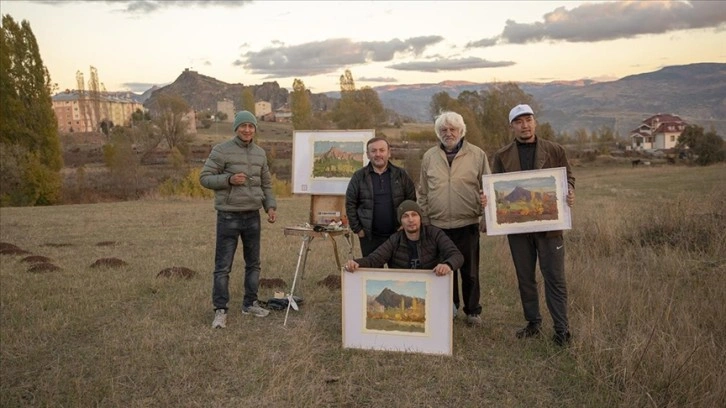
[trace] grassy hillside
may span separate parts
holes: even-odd
[[[330,242],[314,239],[305,276],[296,291],[305,301],[299,312],[292,312],[285,327],[283,311],[262,319],[242,315],[242,255],[238,254],[231,280],[232,300],[227,330],[212,330],[211,287],[215,214],[210,200],[158,200],[32,208],[0,208],[0,341],[0,406],[69,406],[180,407],[280,406],[309,407],[446,406],[477,407],[568,406],[714,407],[726,404],[726,314],[726,259],[725,166],[706,167],[612,168],[577,169],[577,201],[573,211],[574,229],[566,233],[567,267],[573,346],[562,350],[549,341],[551,321],[543,304],[546,337],[518,342],[513,333],[524,324],[506,238],[482,236],[482,327],[470,328],[459,318],[453,327],[453,355],[449,357],[341,348],[341,290],[320,285],[337,273]],[[306,222],[309,210],[309,196],[279,199],[279,222],[263,225],[262,278],[282,278],[290,289],[301,239],[283,235],[283,227]],[[59,271],[29,272],[33,264],[22,260],[31,255],[48,257]],[[156,277],[159,272],[168,267],[183,267],[197,273],[190,279]],[[109,257],[124,261],[126,266],[94,268],[90,265]],[[276,288],[261,288],[260,299],[269,299]],[[337,241],[342,258],[348,253],[342,240]],[[11,244],[29,253],[12,255]]]

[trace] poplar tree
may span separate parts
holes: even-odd
[[[293,82],[293,91],[291,94],[291,104],[293,128],[298,130],[301,129],[310,129],[312,124],[312,110],[309,93],[306,88],[302,80],[296,78]]]
[[[37,42],[28,21],[24,20],[19,24],[9,15],[3,15],[0,33],[0,205],[45,205],[57,203],[60,199],[62,185],[60,171],[63,165],[56,118],[52,106],[51,91],[52,87],[49,73],[42,60]]]
[[[243,110],[246,110],[252,113],[253,115],[256,114],[255,109],[255,98],[254,93],[252,87],[245,87],[242,92],[241,101],[242,101],[241,105]]]

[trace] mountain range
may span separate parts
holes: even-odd
[[[658,71],[628,76],[614,81],[600,82],[590,80],[558,81],[545,83],[523,82],[516,84],[525,92],[531,95],[540,106],[540,111],[536,112],[539,122],[549,122],[556,131],[572,132],[582,127],[591,131],[607,125],[625,137],[644,120],[658,113],[668,113],[678,115],[689,124],[697,124],[707,129],[713,126],[721,136],[726,135],[726,63],[698,63],[686,65],[664,67]],[[419,122],[431,122],[432,118],[429,112],[429,104],[434,94],[444,91],[454,98],[464,91],[478,91],[486,89],[494,83],[479,83],[447,81],[435,84],[398,85],[375,87],[384,106]],[[332,97],[336,93],[327,93]]]
[[[557,81],[544,83],[524,82],[516,83],[523,91],[531,95],[540,107],[537,117],[540,122],[549,122],[555,131],[573,132],[582,128],[592,131],[604,126],[612,128],[622,136],[626,136],[646,119],[658,113],[676,114],[688,123],[716,129],[721,136],[726,135],[726,63],[698,63],[693,64],[665,67],[657,71],[628,76],[614,81],[600,82],[589,80]],[[433,84],[387,85],[374,88],[385,107],[417,122],[430,123],[429,103],[434,94],[444,91],[454,98],[464,91],[478,91],[486,89],[494,83],[477,83],[461,81],[447,81]],[[148,107],[150,100],[163,93],[168,92],[180,95],[195,109],[216,111],[216,102],[224,98],[231,99],[239,107],[242,91],[246,86],[242,84],[228,84],[186,69],[172,84],[145,93],[151,96],[143,103]],[[274,110],[288,103],[289,91],[274,82],[266,82],[261,85],[251,85],[256,100],[270,101]],[[310,95],[314,110],[330,110],[339,96],[338,91]]]

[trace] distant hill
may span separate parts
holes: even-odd
[[[143,102],[146,107],[153,106],[153,101],[161,94],[173,94],[181,96],[194,110],[206,110],[217,111],[217,102],[227,98],[235,103],[235,110],[240,110],[242,105],[241,101],[242,93],[247,86],[239,83],[235,84],[229,84],[208,76],[203,75],[191,70],[185,69],[175,81],[168,85],[152,91],[150,97]],[[252,87],[254,96],[256,101],[266,101],[271,103],[273,111],[289,103],[289,93],[287,89],[281,87],[275,82],[265,82],[260,85],[247,85]],[[333,107],[333,101],[325,95],[319,95],[311,94],[311,104],[315,110],[325,110]]]
[[[625,136],[645,119],[657,113],[675,113],[689,123],[695,123],[708,128],[713,125],[722,136],[726,135],[726,63],[700,63],[687,65],[666,67],[658,71],[629,76],[611,82],[597,82],[589,80],[563,81],[544,83],[523,82],[518,84],[522,90],[533,96],[542,107],[537,119],[551,123],[555,130],[571,132],[579,128],[593,130],[604,125],[609,126]],[[480,83],[447,81],[435,84],[391,85],[375,87],[384,106],[419,122],[431,122],[429,104],[434,93],[445,91],[454,98],[464,91],[478,91],[487,88],[492,83]],[[337,97],[337,92],[329,92],[328,96]]]

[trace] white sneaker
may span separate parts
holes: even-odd
[[[227,312],[223,309],[217,309],[215,312],[215,316],[212,324],[212,328],[226,328]]]
[[[269,314],[269,310],[265,309],[260,306],[259,305],[258,301],[254,301],[252,306],[243,306],[242,309],[242,313],[245,314],[251,314],[257,317],[264,317],[268,315]]]

